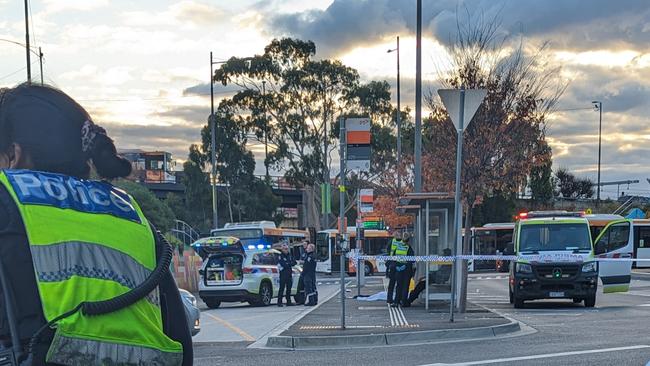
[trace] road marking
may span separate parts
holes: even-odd
[[[250,335],[241,329],[235,326],[229,322],[208,312],[204,312],[204,314],[205,314],[213,319],[222,325],[236,333],[244,339],[244,340],[249,341],[255,341],[255,338]]]
[[[636,345],[634,346],[621,347],[602,349],[598,349],[579,351],[565,352],[544,354],[516,357],[496,359],[485,360],[456,363],[440,363],[421,365],[422,366],[450,366],[473,365],[477,365],[501,363],[507,362],[522,361],[547,358],[560,357],[598,353],[613,352],[631,350],[650,348],[650,345]]]

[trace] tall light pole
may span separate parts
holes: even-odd
[[[24,3],[25,20],[26,40],[26,50],[27,76],[27,80],[30,85],[32,80],[31,77],[31,68],[30,47],[29,24],[29,17],[28,4],[28,0],[25,0]]]
[[[217,198],[216,173],[216,118],[214,118],[214,74],[213,65],[226,63],[229,61],[213,61],[213,52],[210,52],[210,96],[211,114],[210,112],[209,122],[211,130],[211,175],[212,197],[213,223],[214,229],[218,229]],[[240,58],[245,61],[249,61],[253,58],[251,57]]]
[[[211,104],[211,111],[209,119],[209,122],[211,130],[211,176],[212,198],[213,222],[213,229],[218,229],[217,198],[216,175],[216,121],[214,117],[214,86],[213,88],[214,78],[213,65],[220,62],[213,62],[213,53],[210,51],[210,82]]]
[[[602,101],[591,101],[594,106],[595,110],[599,112],[599,127],[598,150],[598,158],[597,179],[597,206],[601,205],[600,204],[601,178],[601,147],[602,125]]]
[[[422,0],[417,0],[416,44],[416,66],[415,105],[415,127],[414,160],[414,166],[415,170],[414,175],[414,190],[417,194],[422,191],[422,174],[421,157],[422,147],[421,114],[422,110],[421,95],[421,63],[422,54],[421,50],[422,42]]]
[[[22,43],[7,39],[1,38],[0,37],[0,41],[9,43],[17,45],[22,47],[26,49],[27,51],[32,53],[38,57],[39,57],[40,68],[41,76],[41,84],[42,86],[44,82],[43,79],[43,58],[44,54],[43,54],[40,46],[37,53],[34,49],[28,48],[28,46]],[[27,77],[31,78],[31,70]]]
[[[389,53],[396,52],[397,58],[397,113],[396,117],[397,133],[397,175],[398,173],[397,180],[398,192],[401,192],[401,157],[402,153],[401,122],[400,92],[400,56],[399,35],[396,38],[397,47],[395,49],[391,49],[387,51]]]
[[[264,79],[262,82],[262,92],[264,107],[264,124],[265,122],[264,132],[265,157],[264,166],[265,164],[265,177],[268,183],[270,181],[269,170],[267,159],[268,161],[268,123],[266,111],[267,111],[267,107],[265,87],[266,82]]]

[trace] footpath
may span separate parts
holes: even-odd
[[[332,297],[279,334],[268,336],[266,347],[292,349],[363,347],[389,345],[429,343],[459,340],[492,338],[520,331],[520,324],[484,308],[469,304],[466,314],[455,314],[455,322],[449,322],[449,301],[431,301],[429,309],[425,309],[424,302],[419,300],[407,308],[391,308],[385,300],[373,301],[364,301],[354,298],[357,293],[357,287],[349,286],[346,291],[345,308],[346,312],[346,329],[341,329],[341,306],[340,293]],[[384,291],[387,281],[382,277],[377,276],[367,278],[366,285],[362,287],[362,295],[368,296]]]

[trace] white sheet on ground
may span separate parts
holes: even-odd
[[[357,297],[357,300],[362,301],[386,301],[387,299],[387,295],[386,291],[381,291],[381,292],[365,297]]]

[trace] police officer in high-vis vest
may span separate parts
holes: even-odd
[[[402,306],[409,306],[408,299],[409,284],[413,273],[413,262],[405,259],[400,261],[399,259],[395,261],[395,272],[396,282],[395,299],[391,306],[393,307]],[[393,255],[398,257],[413,256],[414,252],[409,243],[410,236],[405,234],[403,240],[397,243],[397,247]]]
[[[395,261],[390,260],[386,262],[386,276],[389,280],[387,294],[387,303],[392,304],[395,298],[394,294],[396,282]],[[402,233],[397,229],[393,234],[393,240],[389,243],[388,254],[390,256],[394,256],[399,244],[402,242]]]
[[[92,168],[101,179],[125,177],[131,173],[131,164],[117,155],[115,146],[104,129],[94,124],[86,111],[62,91],[46,86],[25,84],[0,92],[0,271],[9,281],[0,294],[0,349],[13,347],[20,363],[31,365],[192,365],[192,344],[181,298],[168,266],[172,249],[149,222],[131,196],[107,182],[88,180]],[[12,335],[17,334],[20,345],[11,344]]]

